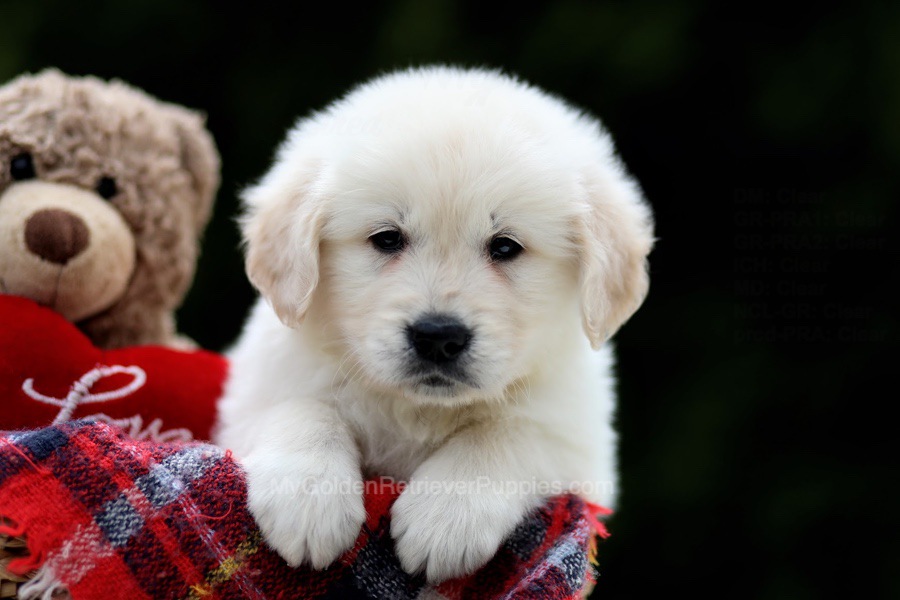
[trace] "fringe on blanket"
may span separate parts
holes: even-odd
[[[33,578],[22,584],[18,591],[18,600],[68,600],[70,597],[67,587],[61,582],[56,577],[49,565],[45,565],[39,568]]]

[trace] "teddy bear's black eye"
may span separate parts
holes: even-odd
[[[376,248],[381,251],[387,253],[393,253],[401,251],[405,244],[405,240],[401,232],[397,230],[386,230],[372,235],[369,239]]]
[[[507,237],[500,236],[493,239],[489,246],[489,252],[492,260],[501,261],[510,260],[516,257],[524,249],[521,245],[515,241]]]
[[[118,189],[115,181],[112,177],[105,176],[100,179],[97,185],[96,190],[99,195],[105,199],[110,199],[118,193]]]
[[[36,177],[36,174],[31,154],[27,153],[22,153],[12,158],[10,165],[10,174],[13,179],[18,181],[32,179]]]

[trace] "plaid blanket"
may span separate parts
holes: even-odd
[[[264,599],[388,598],[477,599],[499,598],[558,599],[579,597],[591,582],[590,556],[595,533],[607,535],[592,509],[574,495],[553,498],[522,522],[491,562],[473,575],[429,588],[421,577],[406,575],[395,558],[388,523],[390,505],[400,492],[397,486],[366,496],[367,520],[354,547],[328,570],[290,569],[264,542],[245,505],[246,495],[243,473],[229,453],[211,445],[199,443],[134,441],[106,424],[79,421],[0,437],[0,516],[6,518],[2,533],[26,536],[32,554],[9,566],[18,573],[40,568],[38,576],[19,591],[48,597],[56,589],[67,589],[73,598],[186,599],[239,598]]]

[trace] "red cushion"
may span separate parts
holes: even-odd
[[[159,346],[139,346],[113,350],[100,350],[71,323],[55,312],[30,300],[0,294],[0,430],[42,427],[71,418],[105,415],[101,420],[116,420],[132,437],[158,439],[208,439],[215,416],[215,402],[220,397],[227,370],[227,361],[220,355],[205,351],[181,351]]]

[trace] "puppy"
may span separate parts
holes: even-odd
[[[388,476],[408,483],[392,509],[391,531],[403,569],[436,582],[473,571],[489,560],[516,524],[548,495],[571,491],[608,506],[614,503],[616,483],[615,436],[610,423],[614,405],[609,338],[640,305],[649,287],[645,261],[653,243],[652,218],[638,188],[615,155],[611,139],[596,120],[546,93],[499,72],[432,67],[387,74],[359,87],[324,110],[298,122],[280,148],[272,169],[243,195],[246,211],[242,219],[248,276],[261,295],[232,354],[232,372],[221,407],[217,441],[241,456],[248,475],[249,506],[269,544],[292,565],[327,566],[354,543],[365,517],[362,495],[365,476]]]

